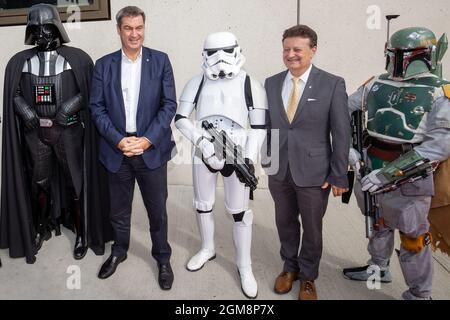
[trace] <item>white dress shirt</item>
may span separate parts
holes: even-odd
[[[293,86],[292,78],[293,80],[294,76],[291,74],[290,70],[286,76],[285,80],[283,84],[282,93],[282,97],[285,110],[287,111],[287,108],[291,94]],[[298,104],[301,99],[302,96],[307,82],[312,69],[312,65],[310,65],[310,66],[307,70],[300,78],[300,94],[297,103]]]
[[[141,78],[142,56],[142,47],[140,53],[137,59],[133,61],[127,57],[122,49],[122,61],[121,78],[122,92],[124,101],[126,120],[126,132],[133,133],[137,132],[136,119],[140,90]]]

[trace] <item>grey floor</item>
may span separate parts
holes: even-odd
[[[114,299],[201,300],[205,299],[244,300],[234,262],[234,250],[232,240],[232,219],[224,212],[222,187],[217,189],[217,203],[215,211],[217,259],[206,264],[203,269],[195,273],[188,272],[185,268],[186,261],[199,249],[200,242],[192,202],[193,190],[191,186],[170,185],[168,205],[169,219],[169,240],[173,248],[172,265],[176,276],[172,291],[162,292],[157,285],[157,267],[150,255],[150,242],[147,219],[139,192],[135,196],[132,231],[132,241],[127,261],[120,265],[116,273],[108,280],[100,280],[95,276],[110,252],[109,244],[106,256],[95,256],[90,250],[84,260],[76,261],[71,257],[74,235],[66,229],[61,237],[51,239],[44,244],[34,265],[26,265],[24,259],[9,259],[5,250],[0,251],[3,266],[0,270],[0,299]],[[397,258],[392,258],[393,283],[382,285],[380,290],[368,290],[365,283],[348,281],[341,276],[341,268],[365,263],[367,259],[363,220],[353,199],[350,205],[343,205],[337,199],[331,198],[324,224],[324,249],[317,286],[319,299],[400,299],[402,292],[406,289]],[[258,299],[271,300],[281,299],[295,300],[298,293],[298,281],[291,293],[281,296],[273,292],[274,279],[282,269],[279,253],[279,243],[274,221],[273,202],[267,189],[257,190],[252,206],[255,213],[252,248],[253,270],[259,285]],[[434,299],[450,299],[450,264],[448,258],[435,253]],[[73,284],[73,269],[80,275],[80,289],[68,289],[68,282]]]

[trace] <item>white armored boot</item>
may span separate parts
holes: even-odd
[[[253,212],[249,210],[245,213],[243,221],[234,223],[233,228],[233,237],[236,253],[236,260],[241,282],[241,288],[245,296],[250,299],[256,298],[258,293],[257,283],[252,271],[251,260],[251,251],[252,229]]]
[[[194,272],[199,270],[203,267],[205,263],[216,258],[214,246],[214,221],[213,217],[212,212],[207,213],[202,213],[197,214],[197,220],[200,234],[201,238],[201,250],[189,260],[186,267],[188,271]]]

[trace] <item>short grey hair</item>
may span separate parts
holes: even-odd
[[[129,6],[122,8],[116,15],[116,21],[118,26],[120,27],[122,23],[122,18],[125,17],[133,17],[142,16],[145,25],[146,17],[145,12],[141,9],[139,7],[133,6]]]

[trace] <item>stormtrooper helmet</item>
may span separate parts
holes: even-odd
[[[209,35],[204,42],[203,61],[202,69],[207,77],[212,80],[223,79],[232,79],[237,76],[241,68],[245,62],[245,58],[242,54],[235,35],[229,32],[217,32]]]

